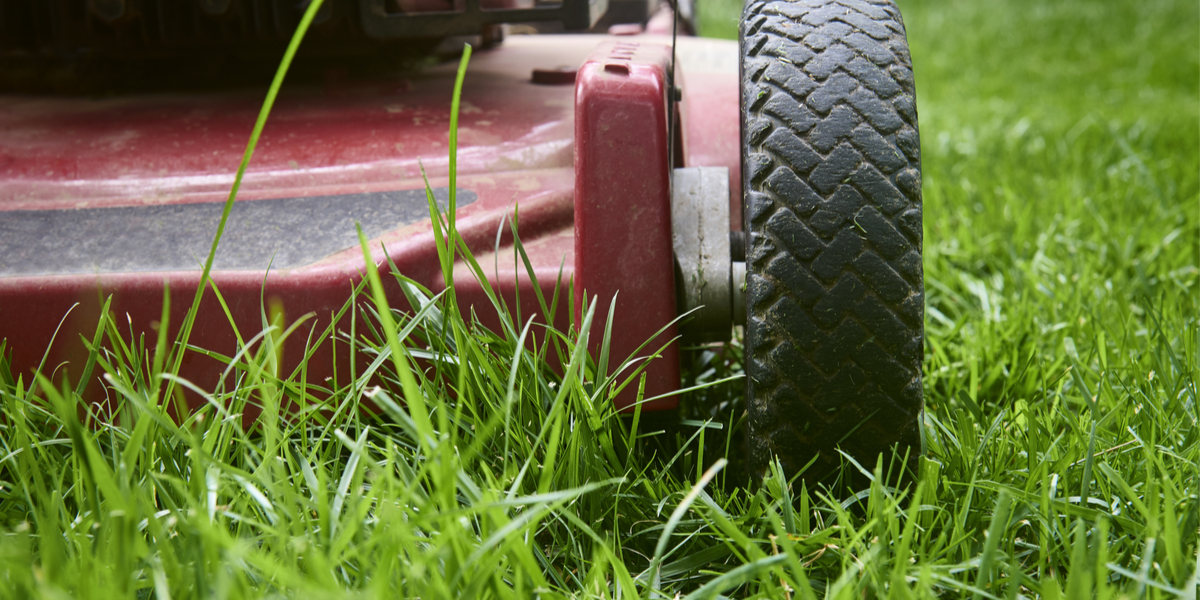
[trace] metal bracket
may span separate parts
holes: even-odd
[[[695,167],[674,169],[672,185],[672,242],[680,276],[678,295],[681,312],[697,311],[680,326],[684,341],[690,343],[728,341],[734,322],[745,323],[745,312],[742,285],[745,278],[745,264],[732,261],[730,238],[729,176],[727,167]]]

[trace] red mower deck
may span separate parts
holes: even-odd
[[[678,41],[682,118],[677,150],[667,138],[669,38],[650,36],[511,36],[502,46],[474,55],[465,82],[458,136],[457,227],[509,306],[519,305],[523,319],[539,312],[531,281],[516,264],[507,220],[519,206],[520,235],[544,294],[552,295],[561,272],[560,312],[537,319],[567,327],[566,285],[574,285],[577,305],[584,295],[599,297],[598,316],[617,295],[612,359],[621,360],[677,316],[671,244],[669,152],[676,149],[676,166],[718,166],[730,169],[732,227],[740,230],[737,43],[681,37]],[[0,95],[0,339],[8,339],[14,374],[28,379],[46,356],[43,373],[78,375],[104,299],[109,296],[124,333],[154,339],[166,286],[170,285],[172,337],[190,306],[218,219],[262,99],[262,90],[83,98]],[[284,373],[291,373],[304,354],[309,332],[321,333],[361,280],[363,261],[353,229],[357,220],[371,239],[374,261],[393,261],[401,273],[437,291],[444,287],[429,220],[421,168],[443,202],[448,195],[448,123],[455,64],[444,64],[404,78],[342,83],[325,88],[286,85],[265,128],[215,259],[212,277],[243,337],[261,331],[264,302],[282,305],[289,322],[311,312],[314,316],[286,341]],[[190,344],[227,356],[237,351],[237,339],[215,294],[205,293]],[[307,382],[328,389],[348,383],[347,355],[326,340],[307,362]],[[678,346],[673,345],[647,369],[646,398],[668,393],[679,387]],[[493,328],[500,319],[468,270],[455,270],[457,299]],[[204,390],[215,386],[226,365],[196,352],[187,353],[181,375]],[[533,70],[562,70],[579,73],[550,84],[533,83]],[[398,286],[384,278],[393,307],[407,306]],[[648,404],[649,409],[673,408],[671,396]],[[670,328],[648,346],[659,347],[676,333]],[[617,403],[626,407],[634,397],[624,393]],[[337,328],[349,332],[348,317]]]

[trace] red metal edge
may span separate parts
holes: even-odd
[[[582,323],[584,299],[595,307],[590,343],[593,356],[598,356],[610,307],[615,302],[609,352],[609,370],[629,359],[635,369],[662,347],[661,355],[645,365],[644,398],[653,398],[679,389],[680,359],[676,328],[671,322],[677,316],[670,210],[670,175],[668,120],[668,73],[671,66],[670,46],[628,40],[601,43],[580,68],[576,82],[575,111],[575,256],[574,283],[576,324]],[[639,382],[635,380],[615,399],[618,408],[627,410],[636,402]],[[674,396],[644,403],[644,410],[673,409],[679,401]],[[633,372],[628,368],[621,379]]]
[[[228,357],[240,350],[234,327],[248,340],[262,329],[262,316],[270,305],[284,309],[284,329],[303,318],[307,321],[283,341],[279,375],[293,380],[285,388],[285,403],[324,400],[329,389],[346,389],[352,374],[361,374],[371,360],[359,351],[352,352],[343,334],[352,329],[351,318],[359,319],[359,333],[365,328],[367,298],[360,296],[355,317],[348,313],[334,320],[361,281],[364,265],[360,248],[352,247],[306,267],[267,273],[255,271],[213,271],[212,279],[225,301],[224,307],[210,288],[201,302],[189,345]],[[93,338],[102,305],[111,298],[110,315],[125,345],[152,344],[160,325],[165,289],[170,289],[168,340],[174,340],[199,287],[199,271],[86,274],[0,278],[0,340],[7,339],[13,375],[29,382],[44,358],[43,372],[57,384],[66,375],[74,386],[86,362],[88,342]],[[510,179],[527,186],[537,182],[540,191],[526,194],[518,233],[525,242],[541,291],[549,298],[558,282],[572,279],[570,170],[557,169],[491,177],[488,182],[469,177],[459,181],[479,192],[481,200],[459,211],[458,230],[470,250],[490,267],[495,244],[511,253],[512,233],[507,227],[515,207],[493,199],[511,199]],[[405,274],[436,293],[444,289],[431,222],[425,219],[371,241],[371,260],[387,271],[389,259]],[[530,319],[565,330],[569,320],[565,301],[560,300],[553,315],[542,314],[530,279],[523,269],[513,273],[511,257],[504,272],[493,274],[492,288],[521,319],[517,327]],[[493,331],[500,331],[502,316],[492,305],[481,285],[459,264],[455,266],[457,300],[462,311]],[[227,390],[240,375],[218,359],[193,349],[184,355],[180,377],[211,393],[223,380]],[[95,372],[84,387],[84,398],[99,415],[107,415],[118,403],[113,391],[100,384]],[[409,310],[408,303],[394,278],[384,275],[383,282],[388,301],[394,309]],[[258,406],[246,405],[242,425],[249,427],[260,413]],[[194,410],[206,402],[201,396],[184,391],[188,406]],[[311,343],[332,325],[338,336]],[[547,364],[558,367],[552,353]],[[303,363],[303,375],[292,378]],[[448,182],[434,179],[434,187]]]

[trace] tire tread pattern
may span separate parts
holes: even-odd
[[[759,476],[775,456],[793,473],[817,457],[805,478],[818,480],[840,464],[839,448],[869,468],[896,444],[910,448],[913,460],[920,446],[918,422],[922,406],[921,365],[923,361],[923,278],[921,260],[920,150],[912,66],[900,12],[890,0],[749,0],[743,15],[741,37],[743,180],[748,259],[746,350],[748,373],[750,464]]]

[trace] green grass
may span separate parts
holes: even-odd
[[[179,425],[167,418],[170,361],[146,348],[170,348],[170,340],[130,340],[115,315],[103,315],[96,331],[107,342],[93,356],[122,405],[117,425],[86,419],[71,382],[15,378],[0,364],[0,597],[242,598],[262,596],[476,598],[788,597],[1193,597],[1200,577],[1200,436],[1197,401],[1200,210],[1200,12],[1187,2],[1016,2],[903,3],[914,58],[924,139],[927,452],[914,488],[892,490],[871,464],[877,482],[864,490],[789,488],[774,477],[755,490],[738,485],[743,404],[738,391],[736,342],[724,354],[696,353],[688,382],[712,386],[689,395],[679,416],[614,416],[607,401],[613,385],[638,379],[583,354],[577,334],[533,328],[483,332],[455,309],[452,290],[438,297],[408,285],[416,314],[393,313],[382,303],[374,270],[360,300],[375,316],[341,323],[391,386],[368,390],[368,372],[288,418],[263,418],[248,432],[236,416],[251,403],[274,415],[300,389],[274,368],[274,328],[233,361],[239,385],[207,393],[212,403]],[[704,30],[729,34],[736,6],[701,5]],[[443,268],[465,254],[450,221],[441,218]],[[569,366],[561,377],[543,367],[548,352]],[[358,410],[366,397],[381,413]],[[566,290],[546,304],[569,302]]]

